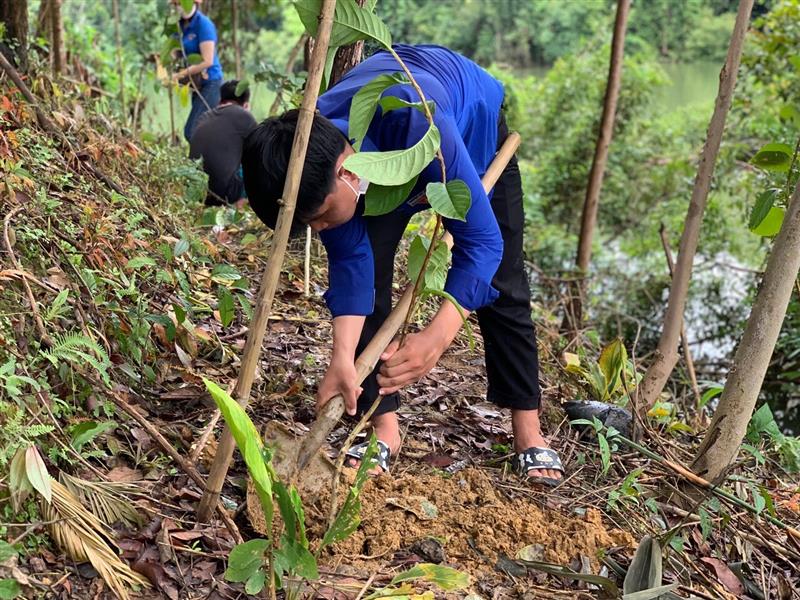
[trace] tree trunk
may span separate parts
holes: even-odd
[[[654,358],[639,387],[640,408],[645,411],[658,399],[678,359],[678,347],[686,300],[701,226],[715,164],[726,120],[736,82],[744,40],[754,0],[741,0],[725,63],[720,73],[720,83],[714,111],[708,128],[706,141],[703,149],[681,238],[675,271],[671,286],[662,332]]]
[[[328,86],[329,88],[335,84],[348,71],[361,62],[363,53],[364,41],[360,40],[350,45],[344,46],[339,48],[334,59],[330,78]],[[362,9],[367,0],[356,0],[356,2]]]
[[[27,0],[0,0],[0,20],[5,26],[6,33],[5,37],[13,42],[14,46],[10,47],[0,41],[0,48],[12,64],[16,63],[20,70],[27,71],[28,65],[27,42],[28,20],[28,13]]]
[[[51,34],[51,53],[53,70],[54,74],[62,74],[65,63],[64,34],[61,8],[62,0],[50,0]]]
[[[241,52],[238,40],[238,30],[239,26],[238,21],[238,5],[237,0],[230,0],[231,19],[232,25],[231,24],[232,45],[234,50],[236,79],[240,81],[242,77],[241,56]]]
[[[624,45],[627,21],[632,0],[618,0],[612,43],[609,70],[601,120],[601,124],[589,177],[584,203],[576,262],[578,270],[585,275],[589,268],[594,230],[596,226],[599,198],[607,162],[608,152],[612,138],[617,104],[621,82],[624,54]],[[571,306],[568,311],[571,315],[572,329],[577,330],[582,320],[582,292],[579,286],[572,297]]]
[[[119,0],[113,0],[113,11],[116,46],[117,61],[119,77],[119,94],[124,122],[127,123],[128,115],[126,105],[125,91],[124,70],[121,33],[120,29]]]
[[[777,341],[800,267],[800,181],[795,189],[781,229],[774,242],[761,285],[757,295],[711,424],[692,464],[692,470],[705,479],[714,481],[721,476],[736,457],[755,406],[761,386]]]

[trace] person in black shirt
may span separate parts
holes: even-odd
[[[209,175],[209,192],[205,201],[206,205],[236,204],[240,207],[246,200],[241,171],[242,149],[245,137],[257,124],[255,119],[249,111],[250,90],[245,90],[237,97],[236,92],[238,80],[224,82],[220,91],[220,103],[216,108],[203,114],[197,124],[190,140],[190,158],[202,158],[204,171]]]

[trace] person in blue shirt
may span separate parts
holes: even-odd
[[[523,208],[521,180],[516,158],[511,161],[488,196],[480,180],[508,133],[502,111],[503,85],[470,60],[439,46],[399,46],[395,48],[434,107],[434,121],[439,130],[448,180],[461,179],[470,187],[472,202],[465,221],[445,219],[445,226],[455,240],[445,288],[468,313],[476,311],[484,342],[489,401],[511,409],[516,469],[521,475],[553,485],[564,471],[557,454],[546,445],[539,424],[540,395],[536,338],[530,314],[530,292],[522,255]],[[364,191],[369,184],[343,166],[344,160],[355,152],[347,137],[350,106],[355,93],[378,75],[401,71],[391,54],[380,51],[350,71],[318,100],[299,190],[293,225],[310,225],[320,236],[329,257],[329,288],[324,297],[333,317],[333,345],[331,361],[317,392],[318,408],[341,392],[349,414],[364,413],[379,394],[382,402],[370,421],[381,447],[375,471],[388,471],[389,458],[399,450],[398,389],[427,375],[463,324],[457,308],[444,301],[429,324],[418,333],[407,336],[402,348],[394,341],[383,354],[377,369],[358,387],[354,361],[391,311],[393,270],[397,246],[412,214],[427,208],[424,192],[427,182],[440,181],[441,173],[437,159],[425,168],[406,201],[395,210],[382,216],[364,216]],[[245,188],[256,215],[270,227],[275,227],[298,116],[296,110],[263,121],[246,139],[242,159]],[[425,117],[414,108],[396,109],[383,115],[379,107],[363,141],[361,151],[404,150],[417,142],[429,127]],[[383,94],[413,102],[419,100],[409,83],[388,88]],[[352,467],[364,453],[366,443],[348,450]]]
[[[223,74],[217,51],[218,39],[216,29],[212,21],[199,10],[199,1],[195,1],[190,11],[186,12],[178,0],[171,0],[180,15],[179,23],[183,56],[199,55],[202,59],[199,63],[188,65],[174,74],[173,79],[182,83],[192,80],[191,110],[184,127],[184,138],[190,141],[198,119],[203,113],[216,107],[220,100],[220,90],[223,80]]]

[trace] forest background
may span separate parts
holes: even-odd
[[[637,338],[641,361],[656,347],[670,282],[659,231],[663,225],[675,248],[679,236],[736,9],[731,0],[646,0],[634,3],[629,22],[619,106],[602,195],[588,298],[589,339],[606,340],[618,335],[629,344]],[[572,271],[583,203],[605,85],[615,4],[604,0],[573,2],[494,0],[381,0],[375,9],[401,42],[444,44],[479,62],[505,83],[511,126],[522,134],[521,162],[528,224],[526,246],[539,321],[558,324],[560,296],[552,281]],[[738,332],[742,330],[771,241],[749,230],[748,223],[758,195],[764,188],[763,174],[747,162],[765,142],[794,144],[800,130],[797,120],[787,118],[786,107],[800,87],[792,49],[800,46],[800,1],[769,0],[756,3],[734,102],[724,136],[702,232],[686,314],[688,337],[703,391],[718,389],[729,366]],[[288,77],[284,66],[304,29],[290,3],[246,0],[238,3],[236,39],[242,76],[250,82],[256,119],[266,118],[279,86],[302,81],[303,52]],[[141,105],[140,127],[145,137],[165,136],[170,130],[170,105],[165,88],[158,81],[153,59],[163,45],[166,4],[158,0],[140,0],[119,12],[126,97]],[[119,81],[111,3],[65,2],[63,6],[66,45],[104,88],[114,93]],[[800,301],[793,298],[762,392],[786,433],[800,432]],[[236,76],[231,4],[222,0],[205,0],[203,7],[220,31],[220,52],[226,79]],[[688,394],[687,377],[679,366],[670,381],[675,398]],[[174,122],[182,123],[189,106],[175,99]],[[38,2],[28,5],[34,22]],[[292,94],[285,94],[283,108],[292,102]],[[104,100],[115,105],[116,94]]]

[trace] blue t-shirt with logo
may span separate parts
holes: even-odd
[[[451,267],[444,288],[466,309],[472,311],[492,303],[499,295],[491,283],[502,258],[503,242],[498,224],[480,180],[496,153],[499,117],[504,95],[502,84],[473,62],[446,48],[429,45],[412,46],[398,45],[393,48],[406,64],[428,99],[435,102],[434,121],[441,134],[441,150],[445,160],[447,180],[461,179],[470,187],[472,203],[465,221],[444,219],[445,226],[454,238]],[[324,296],[333,317],[343,315],[370,315],[374,308],[374,261],[364,218],[358,211],[348,223],[320,232],[329,259],[329,289]],[[402,71],[399,65],[389,52],[381,51],[352,69],[333,87],[319,98],[317,106],[321,114],[331,120],[344,135],[348,136],[350,105],[358,90],[377,76]],[[397,109],[382,115],[379,107],[361,146],[361,151],[385,151],[409,148],[419,141],[428,129],[428,122],[421,112],[413,108]],[[439,160],[434,160],[421,174],[408,199],[396,209],[410,214],[429,208],[423,197],[426,183],[442,180]],[[412,103],[420,99],[408,83],[387,88],[383,96],[395,96]]]
[[[200,54],[200,43],[211,41],[215,43],[213,60],[213,64],[207,70],[208,80],[221,80],[223,75],[218,56],[217,47],[218,38],[215,26],[211,20],[197,8],[194,15],[187,22],[182,19],[180,21],[180,25],[182,32],[182,42],[185,53],[188,56],[192,54]]]

